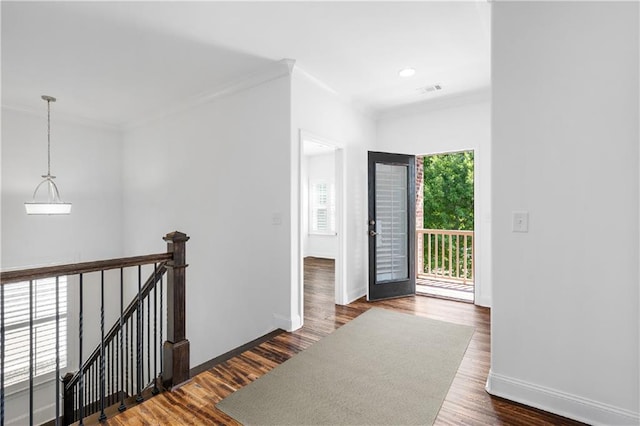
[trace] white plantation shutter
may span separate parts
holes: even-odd
[[[30,285],[28,281],[4,285],[5,353],[5,386],[9,386],[29,379],[29,303]],[[33,281],[34,377],[55,371],[56,363],[56,278],[47,278]],[[60,368],[65,367],[67,359],[66,349],[67,321],[67,278],[63,275],[59,280],[59,316]]]
[[[382,164],[376,163],[375,185],[376,197],[375,201],[376,215],[376,266],[377,281],[408,279],[408,268],[407,201],[407,181],[408,175],[406,166]]]
[[[310,187],[310,232],[316,234],[335,234],[335,195],[334,184],[330,185],[325,181],[316,181],[311,183]]]

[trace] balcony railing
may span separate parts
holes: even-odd
[[[474,266],[474,231],[457,230],[418,229],[416,233],[417,242],[416,246],[417,266],[417,274],[419,278],[428,278],[459,282],[469,285],[473,285],[474,278],[473,274]]]

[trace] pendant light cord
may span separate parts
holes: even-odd
[[[48,151],[48,171],[47,175],[49,176],[51,175],[50,170],[50,161],[51,163],[50,156],[51,158],[50,151],[50,104],[51,100],[47,99],[47,104],[48,116],[47,114],[48,121],[47,119],[48,124],[47,131]]]

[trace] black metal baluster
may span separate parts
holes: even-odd
[[[89,367],[87,377],[88,377],[87,384],[88,393],[89,395],[86,407],[87,407],[85,415],[89,416],[93,414],[94,392],[94,379],[93,364]]]
[[[4,374],[5,370],[4,366],[5,362],[5,314],[4,291],[4,285],[0,284],[0,426],[4,426],[5,410],[5,397]]]
[[[123,379],[123,392],[126,388],[127,392],[127,395],[130,395],[129,390],[129,363],[126,358],[129,353],[129,343],[128,320],[124,325],[125,337],[124,335],[125,352],[123,352],[123,362],[125,365],[125,375]],[[122,397],[122,405],[124,405],[124,394]]]
[[[137,391],[136,402],[143,402],[142,391],[143,372],[142,369],[142,349],[143,341],[142,310],[143,304],[141,294],[141,265],[138,265],[138,284],[137,317],[136,335],[137,339],[137,351],[136,355],[137,365],[136,375],[137,379]]]
[[[83,276],[82,272],[79,276],[79,375],[79,393],[81,396],[80,400],[79,413],[79,425],[84,425],[83,420],[84,402],[86,402],[86,393],[84,387],[84,373],[82,370],[83,362],[82,357],[83,335]]]
[[[123,268],[120,268],[120,316],[119,320],[120,330],[120,361],[120,375],[122,379],[122,388],[120,391],[120,404],[119,408],[118,408],[120,412],[124,411],[126,407],[124,403],[124,390],[125,386],[124,365],[125,358],[123,350],[124,331],[123,328],[124,327],[123,320],[123,280],[124,282],[123,273]]]
[[[60,361],[59,352],[60,348],[59,341],[59,333],[60,335],[59,326],[59,278],[57,275],[55,279],[56,285],[55,293],[56,315],[56,370],[55,381],[56,385],[56,389],[55,393],[56,397],[55,425],[58,426],[60,422],[59,417],[60,419]]]
[[[114,383],[115,379],[114,372],[114,343],[113,339],[109,344],[109,364],[111,372],[109,376],[108,397],[109,405],[113,404],[112,397],[114,393]]]
[[[145,386],[146,385],[150,384],[152,370],[151,372],[151,355],[150,350],[151,336],[150,319],[151,309],[150,298],[150,294],[147,294],[146,298],[147,304],[147,310],[146,308],[147,318],[146,336],[147,346],[147,364],[146,366],[147,380],[144,381]]]
[[[108,406],[111,404],[110,397],[111,399],[111,384],[113,375],[111,369],[112,363],[112,359],[111,355],[112,351],[112,345],[109,343],[105,343],[106,347],[105,366],[105,405]]]
[[[159,390],[157,384],[158,375],[157,368],[157,354],[158,350],[157,339],[157,290],[158,282],[156,281],[157,273],[157,264],[154,264],[154,283],[155,281],[154,290],[154,325],[153,329],[154,343],[154,366],[153,383],[153,387],[152,394],[155,395],[159,393]]]
[[[86,383],[85,383],[82,390],[81,391],[79,390],[80,395],[79,398],[79,402],[80,400],[82,407],[86,406],[88,400]],[[87,372],[85,371],[87,370],[83,371],[83,375]],[[78,416],[80,416],[80,414],[78,411]],[[83,416],[84,414],[84,409],[83,411]],[[86,376],[85,379],[86,381]]]
[[[94,401],[95,403],[93,412],[95,413],[100,410],[101,391],[100,374],[100,361],[97,357],[94,368],[95,390],[95,397]]]
[[[118,336],[116,331],[116,334],[112,340],[110,344],[111,349],[109,358],[111,367],[111,376],[109,392],[110,398],[109,400],[111,405],[115,404],[118,399],[117,391],[118,389],[117,385],[118,379],[117,348],[117,340]]]
[[[134,379],[135,375],[134,364],[134,356],[135,348],[133,342],[133,316],[129,320],[129,325],[130,353],[129,359],[130,363],[130,369],[131,373],[130,378],[130,395],[133,396],[135,392],[134,391],[135,387],[134,386]]]
[[[110,357],[111,351],[111,345],[105,341],[105,365],[104,370],[105,392],[104,390],[105,407],[108,407],[110,404],[110,394],[111,378],[110,369],[111,361]]]
[[[32,279],[29,282],[29,422],[30,426],[33,426],[33,412],[34,408],[33,393],[33,386],[34,364],[33,360],[34,354],[33,339],[34,341],[33,330],[33,301],[34,283]]]
[[[144,382],[146,383],[150,383],[152,370],[151,369],[151,335],[150,331],[151,319],[151,302],[150,293],[147,296],[147,373],[149,381]]]
[[[94,364],[95,393],[95,397],[94,401],[95,403],[94,408],[94,412],[98,411],[101,407],[100,408],[101,392],[101,382],[100,375],[101,371],[100,364],[100,360],[97,358]]]
[[[87,407],[89,403],[88,391],[88,387],[85,381],[85,387],[84,385],[82,404],[83,402],[83,417],[84,415],[84,407]],[[87,371],[88,370],[83,371],[83,375],[84,375],[88,372]],[[85,376],[85,380],[87,377],[89,376]]]
[[[163,349],[164,345],[163,340],[163,293],[164,273],[160,280],[160,334],[160,365],[161,371],[160,376],[162,376],[163,372],[162,370],[164,365],[163,360]]]
[[[106,415],[104,411],[105,407],[105,353],[104,330],[104,269],[101,273],[101,296],[100,319],[101,334],[100,355],[100,370],[99,374],[100,378],[100,408],[101,412],[98,420],[101,422],[106,419]]]
[[[78,382],[78,386],[74,386],[74,390],[76,399],[76,406],[74,410],[74,421],[79,421],[79,417],[80,411],[81,402],[82,394],[79,388],[79,384]]]

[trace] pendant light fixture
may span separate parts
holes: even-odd
[[[54,97],[43,95],[41,98],[47,102],[47,119],[48,125],[47,129],[48,159],[48,165],[47,174],[42,176],[44,179],[36,188],[33,194],[33,201],[29,202],[25,202],[26,213],[30,215],[56,215],[69,214],[71,211],[72,204],[63,202],[60,198],[59,192],[57,187],[53,180],[56,177],[51,175],[50,166],[51,161],[50,136],[50,103],[57,101]],[[38,192],[42,186],[46,187],[46,197],[44,194],[38,195]],[[41,192],[45,192],[44,188]]]

